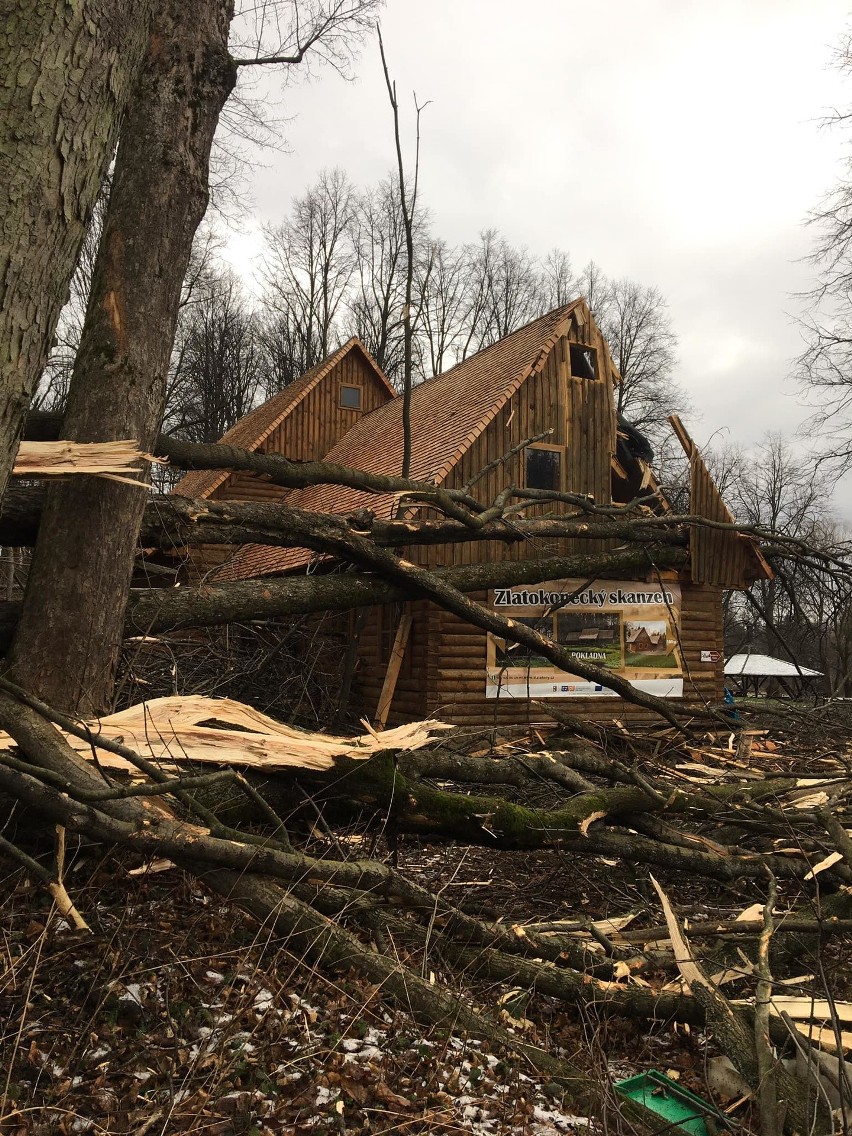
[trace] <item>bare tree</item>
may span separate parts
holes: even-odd
[[[417,283],[422,299],[421,329],[431,375],[438,375],[448,366],[461,360],[470,329],[470,265],[466,250],[452,247],[442,240],[434,240],[429,253],[429,273],[424,272]]]
[[[190,441],[215,442],[256,404],[261,387],[261,351],[254,321],[242,295],[239,282],[230,271],[221,271],[206,288],[203,296],[191,303],[179,324],[175,347],[175,363],[164,422],[165,432]]]
[[[736,475],[728,478],[727,498],[739,521],[797,538],[826,553],[844,555],[843,543],[829,513],[830,483],[828,476],[784,437],[770,433],[751,453],[735,455],[730,464]],[[742,629],[743,646],[786,657],[792,651],[798,662],[821,668],[839,608],[847,605],[840,591],[835,595],[829,579],[817,578],[807,565],[795,562],[779,564],[774,579],[755,582],[750,593],[729,597],[729,617]]]
[[[355,260],[351,239],[355,202],[354,190],[347,176],[340,169],[322,172],[316,184],[294,202],[289,220],[266,229],[269,252],[264,272],[266,282],[265,305],[274,320],[276,332],[290,357],[293,377],[308,369],[330,353],[340,336],[340,316],[355,270]]]
[[[817,440],[820,453],[835,468],[843,470],[852,467],[852,440],[849,435],[852,424],[852,177],[852,151],[847,149],[844,172],[837,184],[806,219],[815,235],[815,244],[809,259],[817,275],[811,291],[802,297],[807,305],[799,323],[807,346],[796,362],[796,375],[815,409],[805,429]],[[835,64],[843,73],[852,74],[852,31],[847,29],[835,54]],[[823,124],[847,131],[852,121],[852,109],[837,109],[830,114]]]
[[[579,284],[612,351],[622,379],[616,395],[618,412],[647,436],[656,450],[661,450],[671,438],[666,419],[673,413],[684,413],[690,409],[688,395],[674,377],[676,340],[663,296],[657,289],[626,278],[608,279],[593,261],[584,269]]]
[[[563,250],[553,247],[543,259],[541,271],[541,283],[544,307],[548,310],[566,305],[576,298],[579,293],[579,283],[574,273],[569,255]]]
[[[462,356],[496,342],[538,316],[545,310],[546,304],[543,293],[539,265],[526,248],[514,248],[494,228],[481,232],[479,244],[468,249],[470,269],[468,325],[470,329],[469,345]]]
[[[405,477],[409,476],[412,448],[411,425],[411,394],[414,377],[414,339],[416,319],[414,309],[415,253],[415,230],[418,219],[418,200],[420,145],[420,120],[425,104],[419,104],[415,92],[413,98],[415,114],[415,139],[414,172],[410,179],[406,177],[400,133],[399,112],[396,84],[390,77],[380,30],[378,36],[384,77],[393,116],[398,180],[398,196],[405,246],[405,266],[402,314],[403,349],[402,384],[402,412],[403,446],[401,474]]]
[[[108,203],[111,178],[107,176],[98,194],[70,285],[69,297],[60,314],[52,348],[31,403],[31,409],[50,411],[64,410],[74,362],[81,338],[97,253]]]
[[[349,328],[360,337],[390,379],[402,385],[405,366],[405,339],[403,314],[406,300],[407,276],[407,247],[405,223],[399,189],[395,175],[359,196],[354,213],[353,238],[356,261],[356,276],[347,319]],[[428,275],[428,250],[425,246],[427,220],[423,210],[417,210],[413,220],[413,251],[416,277],[413,301],[416,312],[420,312],[422,287]]]

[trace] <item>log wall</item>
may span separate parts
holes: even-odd
[[[373,370],[358,351],[350,351],[332,369],[294,408],[259,448],[257,452],[281,454],[293,461],[321,460],[337,442],[352,428],[359,418],[383,405],[389,398],[388,391],[378,380]],[[266,476],[242,471],[232,473],[211,495],[210,499],[255,502],[281,501],[288,491],[270,482]],[[201,545],[185,551],[185,580],[195,581],[225,563],[235,551],[231,546]],[[344,385],[359,386],[362,392],[362,405],[360,411],[340,406],[340,388]]]
[[[713,584],[728,588],[748,588],[760,571],[758,557],[754,543],[736,532],[693,526],[690,531],[690,545],[694,579],[699,582]],[[690,459],[690,513],[726,524],[733,524],[734,520],[700,454],[694,449]]]
[[[337,442],[354,426],[358,419],[388,401],[388,391],[379,382],[372,369],[357,351],[350,351],[294,408],[259,448],[258,452],[280,454],[293,461],[321,460]],[[212,499],[223,500],[260,501],[280,500],[286,491],[270,483],[265,476],[244,472],[235,472],[213,492]],[[340,389],[342,385],[359,386],[362,391],[362,405],[360,411],[340,406]]]
[[[418,645],[406,663],[409,667],[406,683],[392,703],[389,724],[397,724],[416,716],[430,715],[462,726],[497,727],[543,724],[553,721],[541,706],[551,702],[556,708],[590,721],[657,721],[657,715],[617,698],[559,698],[535,704],[522,698],[490,699],[485,698],[487,637],[486,632],[431,604],[422,602],[413,605],[414,621],[411,640]],[[681,581],[682,597],[680,648],[684,667],[684,702],[720,702],[723,696],[723,663],[701,663],[701,650],[719,650],[723,636],[720,588]],[[376,631],[361,639],[359,667],[355,689],[369,713],[374,713],[386,667],[378,661]],[[470,597],[487,603],[487,593],[475,593]],[[377,628],[382,617],[371,613],[372,627]],[[675,707],[682,700],[671,700]]]
[[[616,444],[614,397],[614,373],[606,347],[596,329],[580,329],[597,355],[598,379],[590,379],[571,375],[571,341],[566,335],[559,339],[541,366],[504,405],[451,470],[443,483],[447,488],[462,488],[472,482],[471,492],[482,504],[490,504],[507,485],[524,486],[526,455],[523,450],[502,463],[500,459],[526,440],[551,431],[541,444],[560,448],[565,492],[592,496],[599,505],[611,503],[611,462]],[[450,545],[412,550],[411,559],[425,567],[467,564],[496,559],[519,560],[597,550],[601,543],[563,539],[529,545],[519,541],[509,547],[498,542]],[[526,517],[575,514],[576,508],[561,501],[528,507]],[[436,512],[421,510],[420,516],[437,518]],[[482,476],[477,476],[494,462],[499,463]]]
[[[610,503],[612,459],[616,448],[615,382],[617,375],[607,347],[595,326],[574,325],[473,442],[443,483],[457,489],[471,484],[471,492],[486,505],[508,484],[524,486],[525,456],[522,451],[502,463],[498,460],[523,441],[550,429],[544,444],[562,448],[564,491],[593,496],[597,503]],[[389,717],[389,724],[429,714],[460,725],[505,727],[549,722],[547,711],[525,699],[489,699],[485,698],[487,634],[430,603],[414,604],[412,638]],[[723,643],[721,588],[682,579],[681,652],[684,668],[684,702],[720,701],[723,694],[722,663],[701,663],[701,649],[720,651]],[[602,542],[564,539],[538,543],[449,545],[411,550],[411,558],[426,568],[501,559],[525,559],[599,549]],[[398,610],[372,613],[361,639],[355,692],[372,715],[375,710],[386,670]],[[553,699],[553,706],[590,720],[654,720],[656,716],[619,698]],[[576,509],[564,502],[528,508],[526,516],[576,513]],[[595,377],[582,373],[576,346],[593,349]],[[487,602],[484,592],[474,598]]]
[[[372,720],[375,714],[388,665],[393,641],[403,612],[408,611],[414,618],[390,710],[389,722],[399,723],[425,718],[428,714],[428,679],[434,647],[429,638],[430,604],[424,601],[377,606],[369,609],[358,640],[358,662],[354,678],[352,706],[362,706],[365,714]]]

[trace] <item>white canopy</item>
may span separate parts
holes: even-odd
[[[797,667],[794,663],[762,654],[747,653],[733,655],[725,664],[724,671],[725,675],[747,675],[759,677],[820,677],[824,673],[802,666]]]

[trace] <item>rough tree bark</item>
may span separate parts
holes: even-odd
[[[144,448],[152,446],[162,417],[166,379],[181,286],[194,235],[207,206],[209,154],[220,112],[234,84],[236,71],[226,45],[233,9],[230,0],[173,0],[158,7],[141,72],[123,125],[112,187],[80,348],[76,359],[63,428],[63,437],[80,442],[133,438]],[[147,497],[146,490],[95,478],[75,478],[49,488],[21,620],[10,659],[21,683],[58,706],[90,715],[105,709],[111,695],[137,535]],[[97,535],[97,539],[81,541],[81,531]],[[121,524],[104,523],[105,517],[121,518]]]
[[[686,547],[688,539],[685,531],[656,524],[647,518],[591,519],[581,516],[489,522],[474,530],[458,521],[387,521],[364,511],[345,517],[333,518],[344,530],[368,535],[378,546],[391,547],[495,540],[507,544],[531,540],[547,540],[575,537],[592,540],[622,540],[637,548],[653,544]],[[281,504],[155,495],[147,499],[138,541],[143,548],[180,549],[186,546],[217,544],[225,545],[266,544],[277,546],[298,546],[300,526],[308,519],[313,523],[318,516]],[[0,508],[0,547],[35,545],[45,498],[44,486],[10,486]]]
[[[123,635],[153,634],[247,620],[277,619],[289,615],[323,611],[342,611],[409,598],[413,591],[364,573],[267,578],[193,587],[146,590],[132,595],[126,611]],[[643,548],[605,554],[586,554],[542,560],[494,562],[436,570],[433,574],[436,580],[444,581],[463,592],[556,579],[596,576],[603,568],[624,573],[647,568],[649,552]],[[0,601],[0,653],[9,644],[20,616],[20,603]],[[682,565],[688,555],[684,548],[656,548],[653,561],[661,568]]]
[[[113,149],[120,121],[144,51],[150,4],[142,0],[86,0],[75,5],[48,0],[16,0],[4,7],[0,44],[0,345],[0,498],[14,460],[25,411],[43,368],[89,219]]]

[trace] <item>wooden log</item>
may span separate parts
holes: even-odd
[[[380,695],[376,713],[375,724],[378,729],[383,729],[393,700],[397,682],[408,642],[412,624],[412,614],[406,610],[402,615],[397,629],[385,678]]]

